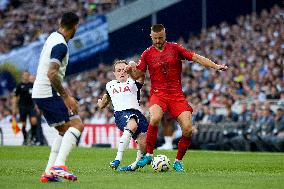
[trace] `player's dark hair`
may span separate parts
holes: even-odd
[[[115,72],[115,66],[118,64],[123,63],[127,65],[128,65],[128,62],[125,60],[118,60],[114,62],[113,69]]]
[[[68,30],[72,28],[77,24],[78,24],[79,20],[79,18],[75,13],[71,12],[67,12],[63,14],[61,18],[60,25],[62,27]]]
[[[152,31],[158,33],[156,32],[160,32],[166,28],[161,24],[154,24],[156,25],[152,25],[151,30]]]

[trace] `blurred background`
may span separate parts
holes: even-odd
[[[36,73],[39,56],[43,43],[50,33],[56,30],[58,20],[64,11],[75,11],[80,17],[80,27],[74,38],[69,42],[70,60],[67,71],[67,77],[64,84],[73,96],[77,98],[80,104],[80,115],[86,125],[84,132],[81,137],[80,146],[90,147],[94,145],[103,145],[117,147],[119,132],[114,125],[113,110],[111,106],[102,111],[98,109],[97,100],[105,93],[105,84],[113,78],[112,67],[113,62],[118,59],[125,59],[138,61],[141,53],[152,44],[149,36],[151,24],[160,23],[166,27],[167,41],[176,42],[220,64],[227,64],[230,69],[226,72],[218,72],[209,69],[205,69],[197,64],[187,61],[183,63],[182,84],[184,92],[193,110],[194,133],[190,149],[220,150],[265,151],[284,151],[284,2],[280,0],[138,0],[0,0],[0,136],[0,144],[5,145],[49,145],[55,131],[47,126],[39,111],[37,111],[37,120],[36,137],[32,139],[32,133],[25,142],[21,131],[17,132],[12,128],[13,101],[17,84],[21,82],[24,71],[30,72],[29,79],[32,83]],[[159,139],[156,146],[160,149],[175,149],[181,134],[180,128],[174,120],[165,114],[159,130]],[[148,116],[148,103],[150,84],[147,78],[141,94],[141,102],[143,113]],[[21,122],[17,113],[16,118],[19,128],[23,131]],[[27,132],[32,132],[28,119]],[[130,147],[136,147],[134,141]]]

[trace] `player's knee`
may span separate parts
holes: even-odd
[[[183,136],[190,137],[192,136],[193,132],[192,126],[187,126],[189,127],[185,127],[182,131]]]
[[[193,132],[192,123],[193,122],[187,122],[187,123],[182,125],[182,134],[187,137],[191,137]]]
[[[31,120],[31,125],[36,125],[37,124],[37,120],[36,117],[32,117]]]
[[[73,125],[70,127],[73,127],[77,129],[82,133],[84,129],[84,125],[82,123],[77,125]]]
[[[150,124],[153,126],[158,126],[158,125],[160,122],[162,117],[156,115],[152,115],[150,118]]]
[[[26,127],[26,122],[22,122],[22,127],[26,128],[24,127]]]
[[[84,129],[84,126],[81,120],[82,119],[74,119],[68,122],[68,127],[73,127],[77,129],[82,133]]]
[[[127,124],[127,128],[129,129],[134,133],[135,133],[138,127],[137,123],[135,118],[131,118],[128,122]]]

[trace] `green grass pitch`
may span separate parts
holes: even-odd
[[[111,170],[108,166],[109,162],[115,157],[116,150],[112,149],[90,148],[92,149],[81,148],[77,148],[72,151],[67,162],[68,167],[78,176],[78,182],[44,183],[40,183],[39,178],[45,167],[49,153],[49,147],[0,147],[0,189],[10,188],[14,189],[21,188],[36,188],[40,189],[53,188],[67,188],[86,189],[90,188],[103,189],[133,189],[137,188],[146,189],[201,189],[206,188],[215,189],[239,189],[243,188],[256,189],[277,189],[284,188],[284,153],[254,153],[232,152],[194,151],[189,151],[184,158],[185,173],[177,173],[172,169],[168,172],[162,173],[154,172],[150,166],[148,166],[135,172],[120,172]],[[127,165],[135,159],[136,150],[127,150],[124,155],[124,159],[121,165]],[[170,159],[172,164],[175,157],[176,151],[157,151],[154,153],[167,155]]]

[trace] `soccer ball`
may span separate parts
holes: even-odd
[[[158,172],[165,172],[169,170],[170,166],[170,160],[167,156],[163,155],[156,155],[158,156],[154,157],[152,162],[151,163],[153,169]]]

